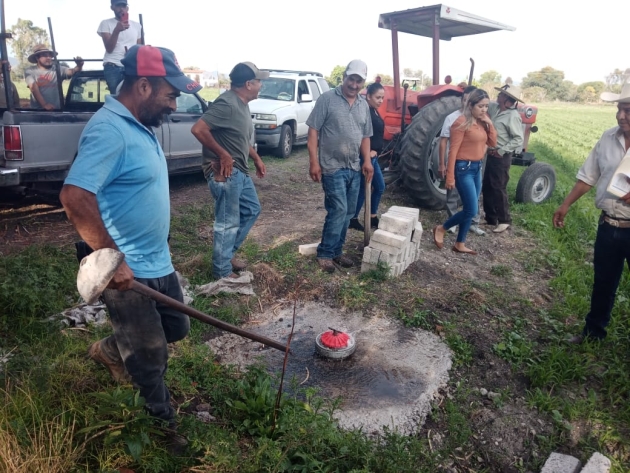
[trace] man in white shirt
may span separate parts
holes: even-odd
[[[595,205],[603,211],[600,217],[594,249],[594,281],[591,298],[591,307],[586,319],[582,334],[569,339],[570,343],[580,343],[586,338],[593,340],[603,340],[607,334],[606,328],[610,321],[617,291],[624,268],[624,263],[630,264],[630,193],[620,198],[608,192],[607,189],[620,163],[630,150],[630,83],[626,83],[619,95],[606,92],[601,95],[602,101],[617,102],[617,126],[604,132],[578,173],[576,183],[562,204],[553,215],[553,223],[556,228],[564,228],[564,219],[571,205],[592,188],[596,186]]]
[[[111,94],[115,95],[117,87],[124,78],[124,68],[121,61],[128,49],[137,44],[141,44],[142,40],[142,28],[140,24],[129,20],[128,15],[129,6],[126,0],[111,0],[111,8],[115,15],[114,18],[104,20],[100,23],[97,33],[102,37],[106,52],[103,59],[104,75],[107,85]]]
[[[460,109],[448,115],[444,122],[440,136],[439,149],[439,165],[438,172],[441,179],[445,179],[446,175],[446,158],[448,154],[448,144],[450,137],[450,128],[457,118],[461,115],[469,94],[477,88],[474,86],[464,87],[464,93],[461,100],[461,105]],[[446,191],[446,207],[449,218],[458,212],[458,207],[459,195],[456,189],[454,188]],[[479,235],[485,235],[485,231],[479,228],[480,214],[478,213],[473,219],[469,231]],[[457,226],[447,229],[452,233],[457,233]]]

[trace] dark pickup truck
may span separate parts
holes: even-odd
[[[65,178],[71,165],[77,154],[79,138],[85,125],[95,112],[103,105],[105,96],[108,92],[102,70],[78,72],[71,78],[63,111],[46,111],[22,109],[3,111],[0,144],[0,187],[17,186],[43,190],[58,189]],[[162,145],[170,174],[200,171],[202,148],[190,131],[192,126],[201,116],[208,106],[204,99],[197,95],[182,94],[177,100],[177,111],[166,117],[161,127],[154,129]]]

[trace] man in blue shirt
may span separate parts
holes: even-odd
[[[107,367],[116,381],[126,381],[129,377],[146,401],[146,408],[150,414],[166,421],[174,427],[174,411],[170,404],[170,394],[164,383],[168,357],[167,344],[183,339],[189,331],[189,318],[183,314],[129,290],[134,279],[178,301],[183,301],[182,291],[172,264],[167,241],[170,223],[170,206],[167,164],[159,142],[151,127],[160,127],[164,116],[176,110],[176,99],[181,93],[195,93],[202,88],[181,73],[172,50],[138,45],[131,48],[123,60],[125,68],[125,78],[118,97],[106,96],[105,104],[87,124],[80,139],[78,155],[69,172],[60,196],[68,217],[81,237],[92,249],[113,248],[124,253],[125,259],[103,295],[109,311],[114,333],[90,346],[89,356]]]

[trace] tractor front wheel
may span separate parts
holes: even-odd
[[[555,188],[556,180],[555,170],[552,166],[546,163],[539,162],[535,162],[526,169],[519,180],[517,186],[515,200],[520,203],[533,203],[538,204],[543,202],[550,198]]]
[[[400,175],[402,183],[410,192],[411,197],[417,202],[420,207],[427,209],[443,209],[446,201],[446,189],[440,189],[440,178],[438,174],[440,134],[445,118],[461,106],[461,100],[459,96],[448,96],[437,99],[419,110],[406,130],[402,140],[400,163]]]

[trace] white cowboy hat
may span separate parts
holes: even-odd
[[[506,95],[512,99],[516,102],[522,102],[524,101],[520,98],[521,94],[521,88],[507,84],[501,87],[494,87],[494,89]]]
[[[630,80],[623,85],[623,86],[620,94],[616,94],[609,92],[603,92],[600,96],[601,100],[608,102],[630,103]]]

